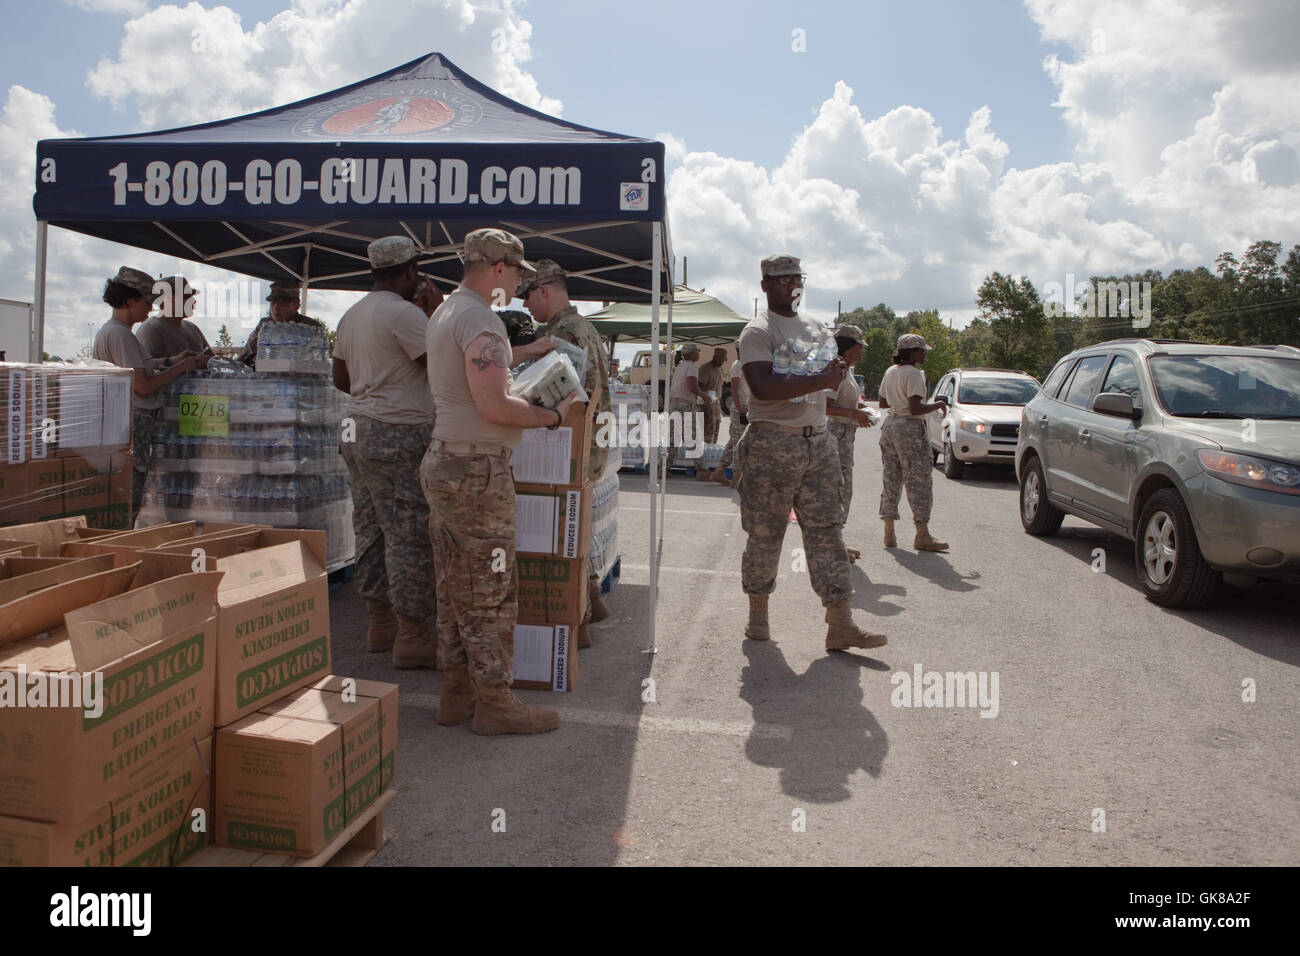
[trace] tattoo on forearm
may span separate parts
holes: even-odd
[[[471,358],[478,371],[484,371],[491,367],[506,368],[505,348],[498,342],[493,342],[484,346],[478,356]]]

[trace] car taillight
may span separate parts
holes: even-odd
[[[1212,449],[1203,449],[1196,452],[1199,462],[1208,474],[1229,482],[1276,492],[1300,495],[1300,466]]]

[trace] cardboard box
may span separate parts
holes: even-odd
[[[581,623],[588,606],[587,579],[590,549],[592,485],[548,491],[528,484],[516,487],[516,561],[520,623],[545,625]]]
[[[380,767],[372,746],[368,760],[356,755],[350,763],[345,752],[346,726],[329,721],[256,713],[218,731],[216,739],[214,810],[216,844],[304,857],[316,856],[345,828],[349,811],[368,796],[371,801],[379,794]],[[368,699],[356,707],[360,722],[374,721],[378,703]]]
[[[265,529],[196,541],[175,542],[157,550],[163,553],[192,555],[193,548],[201,546],[224,575],[218,594],[219,613],[216,724],[223,727],[330,673],[329,603],[324,531]]]
[[[382,698],[355,693],[339,678],[338,691],[318,686],[305,687],[258,712],[335,724],[343,728],[344,773],[346,790],[349,796],[345,803],[344,824],[352,823],[384,790],[384,715],[381,710]],[[391,690],[391,702],[396,703],[396,685],[383,685]],[[327,677],[322,683],[330,686],[335,681]],[[386,722],[395,729],[395,720]],[[395,752],[395,738],[392,743]]]
[[[0,409],[5,445],[0,461],[12,465],[64,456],[121,454],[129,452],[132,439],[132,370],[101,366],[79,366],[57,363],[0,363]]]
[[[520,623],[514,628],[514,679],[511,686],[515,688],[549,690],[568,692],[575,688],[580,674],[576,638],[577,625],[532,625]]]
[[[89,816],[74,823],[55,824],[0,816],[0,866],[171,866],[187,858],[208,844],[208,826],[196,832],[194,810],[202,810],[205,820],[211,820],[211,736],[188,747],[143,778],[139,788],[100,807]]]
[[[315,689],[333,691],[347,698],[349,693],[354,693],[356,697],[373,699],[378,702],[382,744],[381,764],[382,774],[382,790],[386,790],[393,785],[395,778],[395,767],[397,744],[397,728],[399,688],[397,684],[331,675],[311,685]]]
[[[516,485],[529,485],[543,491],[556,491],[566,488],[580,488],[584,482],[584,470],[588,452],[588,437],[592,434],[597,407],[594,403],[575,403],[569,407],[560,425],[553,430],[546,428],[525,429],[521,441],[512,454],[510,464]]]
[[[9,540],[18,540],[36,543],[39,556],[46,557],[60,556],[63,545],[69,542],[80,540],[80,532],[89,526],[85,516],[30,523],[0,528],[0,537]]]
[[[131,565],[76,577],[15,598],[0,606],[0,648],[55,629],[65,622],[64,614],[124,593],[129,586],[139,566]]]
[[[28,595],[38,590],[111,569],[114,565],[114,558],[108,554],[83,558],[44,558],[36,557],[0,556],[0,606]]]
[[[93,459],[77,456],[53,458],[0,468],[0,482],[5,489],[0,499],[0,523],[35,522],[57,517],[85,515],[92,526],[126,529],[129,519],[132,477],[131,459],[129,455],[104,455]]]
[[[77,557],[101,554],[112,554],[117,558],[119,566],[138,560],[138,552],[180,542],[195,537],[196,523],[192,521],[157,525],[132,531],[127,531],[106,536],[70,541],[61,546],[61,555],[67,557]]]
[[[102,693],[89,695],[101,706],[15,707],[4,714],[5,745],[0,748],[0,812],[4,814],[57,823],[81,821],[106,804],[142,785],[156,768],[213,732],[214,654],[218,574],[204,573],[178,576],[64,614],[64,626],[0,649],[0,680],[12,688],[25,671],[27,681],[59,675],[78,689],[102,678]],[[28,597],[37,600],[57,589],[51,588]],[[120,574],[133,569],[115,569],[103,574]]]
[[[64,506],[62,462],[56,458],[40,461],[30,461],[24,464],[0,466],[0,523],[18,523],[41,520],[46,517],[62,515]]]
[[[0,539],[0,556],[27,556],[36,557],[39,553],[39,546],[34,542]]]

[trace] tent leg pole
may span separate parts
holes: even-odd
[[[34,281],[33,310],[31,325],[29,329],[29,361],[41,363],[44,353],[43,347],[46,289],[48,223],[38,220],[36,226],[36,240]]]
[[[656,447],[654,457],[654,464],[650,471],[650,541],[648,607],[649,626],[648,645],[644,652],[652,655],[656,653],[656,612],[659,568],[658,562],[662,531],[662,523],[657,521],[656,500],[659,493],[659,460],[663,458],[662,447]],[[662,260],[662,248],[661,223],[655,222],[652,229],[651,330],[651,406],[655,425],[661,424],[658,405],[659,365],[657,360],[659,331],[659,308]],[[660,428],[655,428],[657,443],[661,446],[663,437]]]

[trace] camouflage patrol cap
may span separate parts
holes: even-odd
[[[920,348],[929,351],[931,348],[920,334],[908,333],[900,336],[897,341],[897,349],[899,352]]]
[[[418,251],[414,242],[407,236],[395,235],[381,238],[370,243],[366,249],[372,269],[384,269],[407,264],[418,257]]]
[[[153,298],[153,288],[155,280],[147,273],[130,267],[122,266],[117,273],[110,281],[127,287],[137,292],[142,296]]]
[[[535,288],[547,281],[558,278],[562,279],[566,278],[566,273],[560,265],[553,260],[541,259],[534,264],[535,272],[527,276],[520,282],[516,294],[518,298],[522,299]]]
[[[524,258],[524,248],[522,242],[514,235],[504,230],[492,228],[482,228],[471,232],[465,237],[464,252],[464,263],[479,262],[496,263],[501,262],[521,268],[526,275],[535,272],[535,267]]]
[[[785,254],[771,255],[761,261],[761,271],[764,278],[770,277],[792,275],[803,275],[800,258]]]
[[[179,289],[182,296],[186,298],[197,296],[201,291],[190,284],[185,277],[178,275],[174,275],[158,280],[160,284],[165,283],[169,290],[174,296]]]
[[[833,334],[835,338],[844,338],[851,339],[857,343],[864,344],[864,337],[861,329],[856,326],[849,324],[845,324],[836,328]]]
[[[286,302],[301,303],[301,285],[297,281],[289,280],[278,280],[271,282],[270,291],[266,299],[269,302]]]

